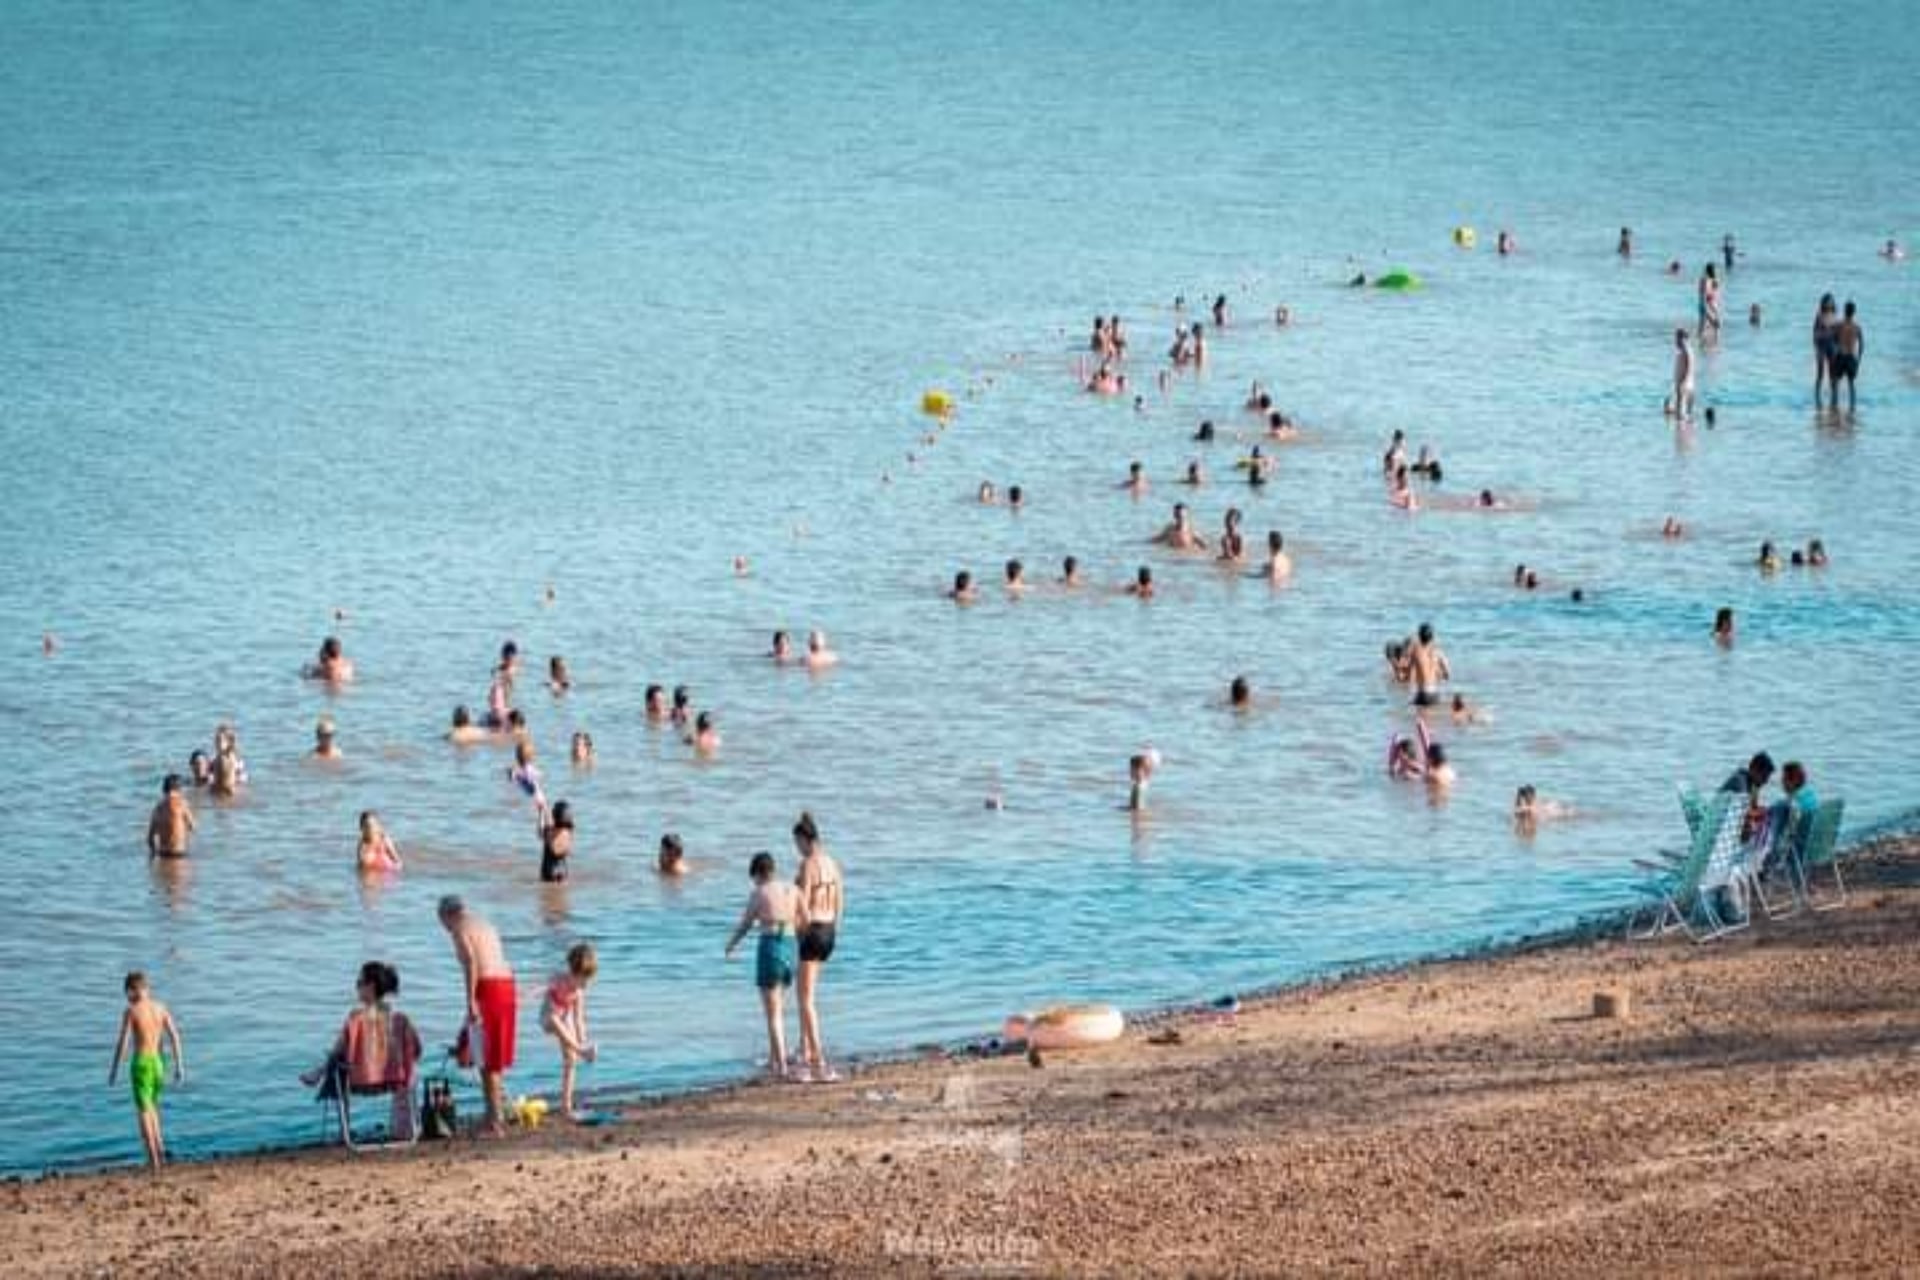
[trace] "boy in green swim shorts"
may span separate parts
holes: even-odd
[[[162,1138],[159,1105],[166,1071],[162,1048],[163,1039],[170,1041],[175,1084],[185,1082],[183,1050],[179,1031],[166,1007],[152,998],[147,977],[142,971],[131,971],[123,982],[127,1000],[107,1084],[112,1085],[131,1046],[128,1073],[140,1130],[150,1168],[156,1171],[164,1164],[164,1146]]]

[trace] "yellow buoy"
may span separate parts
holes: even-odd
[[[948,416],[953,410],[953,398],[947,393],[938,389],[925,391],[921,403],[921,409],[926,415],[942,418]]]
[[[1475,230],[1470,226],[1463,225],[1455,228],[1453,232],[1453,241],[1459,248],[1470,249],[1475,246],[1477,239]]]

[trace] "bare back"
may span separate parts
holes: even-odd
[[[826,924],[836,922],[841,912],[843,893],[841,871],[836,861],[823,849],[818,849],[803,860],[797,880],[797,884],[808,922]]]

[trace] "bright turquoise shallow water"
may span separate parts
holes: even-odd
[[[1514,935],[1622,903],[1625,859],[1674,834],[1673,780],[1711,781],[1758,743],[1802,758],[1863,823],[1905,812],[1914,705],[1903,670],[1919,633],[1920,275],[1873,257],[1886,234],[1920,235],[1912,15],[1869,2],[1837,27],[1799,6],[1475,5],[986,7],[553,4],[514,14],[447,6],[16,3],[0,36],[0,618],[0,771],[11,779],[0,857],[14,903],[0,941],[2,1169],[136,1155],[122,1092],[100,1092],[126,967],[147,966],[186,1028],[195,1083],[170,1102],[169,1135],[187,1153],[308,1137],[314,1121],[293,1079],[338,1025],[360,959],[391,958],[432,1040],[452,1031],[456,978],[431,903],[460,890],[495,917],[529,986],[580,936],[600,944],[598,1080],[662,1089],[739,1075],[761,1048],[747,967],[718,959],[751,853],[811,806],[849,871],[851,910],[824,1004],[836,1046],[870,1051],[991,1030],[1007,1010],[1064,997],[1146,1006]],[[1195,499],[1208,533],[1231,502],[1297,549],[1298,586],[1280,593],[1148,550],[1201,416],[1226,422],[1256,376],[1315,428],[1262,495],[1223,483]],[[482,701],[488,659],[504,637],[569,657],[582,687],[564,704],[523,694],[558,794],[580,811],[577,881],[542,892],[530,824],[489,754],[453,755],[436,739],[451,704]],[[1405,717],[1377,673],[1380,643],[1430,617],[1495,726],[1451,738],[1464,781],[1444,810],[1378,776],[1384,738]],[[1066,370],[1094,310],[1124,312],[1141,355],[1165,349],[1171,297],[1224,290],[1241,310],[1208,375],[1134,412],[1078,395]],[[197,859],[177,881],[147,870],[139,834],[158,781],[225,718],[238,722],[256,783],[243,805],[203,812]],[[1680,449],[1659,416],[1670,328],[1692,314],[1692,276],[1729,229],[1752,255],[1732,277],[1727,340],[1703,371],[1723,424]],[[1535,514],[1396,518],[1382,504],[1374,461],[1392,427],[1439,446],[1456,493],[1486,485],[1538,499]],[[1860,300],[1870,345],[1857,428],[1828,430],[1810,409],[1807,323],[1823,289]],[[1155,562],[1163,600],[1040,597],[955,612],[937,591],[964,564],[991,581],[1014,554],[1046,577],[1072,551],[1104,582]],[[688,682],[727,730],[725,758],[704,768],[639,720],[647,681]],[[350,873],[354,814],[378,807],[411,860],[398,884],[367,890]],[[825,681],[773,671],[759,658],[770,630],[828,628],[847,664]],[[363,683],[331,702],[294,677],[340,605]],[[1503,813],[1524,780],[1593,814],[1519,844]],[[1760,536],[1830,546],[1830,570],[1762,580],[1744,566]],[[1120,815],[1125,757],[1149,740],[1167,755],[1148,829]],[[920,390],[983,387],[916,469]],[[1345,292],[1348,257],[1422,271],[1431,287],[1405,299]],[[1510,262],[1447,247],[1455,223],[1514,227],[1526,252]],[[1584,610],[1503,585],[1519,560],[1595,595]],[[349,765],[323,774],[299,759],[323,708],[340,721]],[[668,889],[649,870],[660,831],[681,831],[699,870]],[[1236,671],[1278,699],[1245,722],[1217,706]],[[519,1086],[550,1086],[556,1067],[527,1016]],[[967,502],[983,477],[1033,495],[1019,517]],[[563,747],[576,726],[599,741],[601,769],[570,776]],[[1138,506],[1112,489],[1134,457],[1162,483]],[[1719,603],[1741,610],[1736,652],[1704,641]],[[1647,536],[1670,511],[1698,527],[1680,548]],[[1284,299],[1301,321],[1286,334],[1254,322]],[[1643,246],[1627,269],[1609,251],[1622,222]]]

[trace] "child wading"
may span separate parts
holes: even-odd
[[[597,972],[597,958],[593,946],[579,942],[567,953],[567,969],[550,980],[543,1003],[541,1018],[542,1028],[558,1040],[563,1062],[561,1111],[569,1119],[579,1120],[574,1094],[577,1063],[582,1060],[593,1062],[597,1057],[597,1048],[591,1041],[587,1027],[587,990]]]
[[[803,905],[796,885],[775,882],[776,864],[770,852],[756,852],[750,863],[750,877],[754,886],[741,917],[724,950],[729,959],[746,933],[759,926],[755,978],[766,1019],[770,1055],[768,1069],[773,1079],[788,1080],[783,1017],[784,991],[794,984],[797,965],[795,936]]]
[[[167,1008],[152,997],[145,973],[135,970],[127,975],[123,986],[127,999],[107,1084],[113,1084],[123,1058],[127,1058],[133,1100],[149,1166],[157,1171],[164,1163],[165,1155],[159,1108],[166,1072],[162,1042],[170,1040],[175,1084],[185,1083],[185,1068],[180,1034]]]

